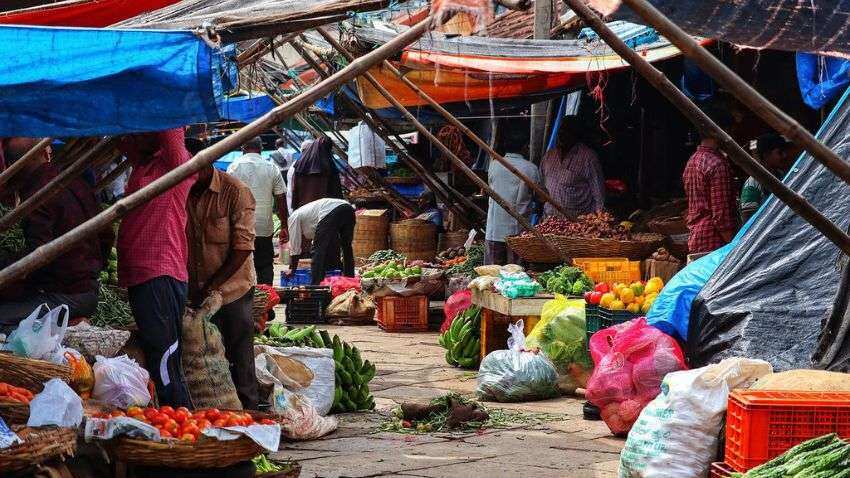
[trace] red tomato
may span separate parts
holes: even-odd
[[[136,416],[144,414],[143,413],[143,409],[140,407],[136,406],[132,406],[127,409],[127,412],[126,412],[128,416]]]
[[[184,423],[185,421],[189,419],[190,414],[186,411],[178,409],[173,414],[173,419],[177,421],[179,423]]]
[[[127,415],[122,411],[118,410],[117,410],[110,412],[110,417],[123,417]]]
[[[190,434],[194,435],[198,435],[200,432],[199,428],[195,425],[187,425],[181,428],[181,435]]]
[[[227,420],[223,419],[218,419],[212,422],[212,426],[217,427],[223,427],[227,426]]]
[[[262,418],[259,423],[263,425],[273,425],[277,423],[273,420],[266,418]]]
[[[605,293],[610,292],[610,286],[606,283],[602,282],[595,285],[594,290],[597,292]]]
[[[205,411],[205,416],[208,420],[214,421],[220,418],[221,412],[216,408],[212,408]]]
[[[173,415],[174,411],[174,409],[170,406],[165,405],[167,406],[164,406],[160,407],[159,412],[168,415],[169,417]]]
[[[189,415],[190,418],[193,418],[199,420],[208,418],[207,416],[207,412],[203,410],[200,411],[192,412]]]
[[[210,421],[206,419],[199,419],[201,420],[197,420],[197,426],[199,430],[203,430],[207,428],[211,425]]]
[[[196,435],[186,433],[180,436],[180,440],[183,441],[195,442],[197,439]]]
[[[143,413],[145,417],[149,420],[152,420],[153,418],[158,412],[155,408],[147,407],[149,408],[145,408]]]
[[[160,430],[160,434],[161,438],[173,438],[173,436],[169,431],[165,430]]]
[[[180,426],[178,424],[174,419],[169,419],[163,426],[163,428],[173,435],[175,435],[176,436]]]
[[[233,416],[232,416],[226,420],[226,426],[230,427],[233,426],[241,426],[242,422],[241,418]]]
[[[169,420],[169,416],[163,413],[158,413],[151,419],[151,423],[157,426],[159,426],[163,425]]]
[[[601,292],[595,291],[591,293],[589,303],[593,305],[597,305],[600,304],[603,293]]]

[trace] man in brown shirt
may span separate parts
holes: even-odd
[[[254,223],[255,202],[250,190],[240,181],[209,166],[200,171],[196,182],[191,189],[187,205],[188,213],[187,234],[189,242],[189,297],[192,304],[199,305],[213,290],[222,294],[222,307],[211,319],[221,332],[227,358],[231,366],[231,374],[241,402],[245,409],[256,409],[258,404],[258,394],[254,363],[253,345],[254,327],[252,316],[253,288],[256,283],[256,275],[251,258],[255,240]]]

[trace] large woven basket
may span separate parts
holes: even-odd
[[[197,442],[191,442],[172,440],[161,442],[124,437],[110,440],[107,445],[116,460],[130,464],[146,466],[166,466],[174,468],[189,469],[221,468],[249,460],[262,453],[263,449],[249,438],[242,436],[234,440],[222,441],[202,435]]]
[[[42,392],[45,383],[54,377],[69,383],[73,374],[70,366],[54,364],[46,361],[20,357],[8,352],[0,352],[0,382],[5,382],[20,387],[26,388],[34,393]]]
[[[28,404],[0,399],[0,417],[9,425],[26,424],[28,420],[30,409]]]
[[[436,225],[428,221],[416,219],[411,219],[402,221],[395,222],[390,225],[390,232],[392,249],[404,255],[410,260],[422,260],[428,262],[433,261],[436,255],[437,243],[437,238]]]
[[[58,457],[73,456],[76,451],[76,435],[73,429],[54,427],[42,427],[34,428],[22,426],[13,426],[12,430],[25,442],[0,450],[0,477],[6,472],[22,470],[27,468]]]
[[[356,216],[356,222],[353,237],[352,245],[355,258],[367,258],[377,251],[387,249],[388,242],[389,216],[385,211],[375,210],[373,211],[363,211]]]
[[[650,220],[647,225],[650,231],[667,236],[673,236],[677,235],[688,234],[689,230],[686,222],[684,218],[680,216],[674,217],[667,217]]]
[[[597,239],[579,238],[551,235],[545,235],[557,248],[569,257],[623,257],[633,260],[642,260],[649,256],[663,243],[664,238],[661,234],[647,233],[632,234],[632,240],[624,241],[609,239]],[[506,238],[507,244],[518,256],[527,261],[541,263],[562,263],[561,257],[535,236],[510,236]]]
[[[463,246],[469,235],[469,230],[460,230],[458,231],[447,232],[439,235],[437,251],[444,251],[451,248]]]

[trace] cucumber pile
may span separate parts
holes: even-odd
[[[731,476],[737,478],[784,478],[788,477],[801,478],[850,478],[850,445],[833,433],[807,441],[789,449],[783,454],[766,463],[752,469],[745,473],[736,473]]]
[[[315,325],[297,328],[292,328],[279,324],[271,324],[268,329],[268,336],[262,335],[255,336],[255,344],[267,345],[278,347],[304,347],[332,349],[335,366],[335,388],[334,401],[330,412],[337,413],[361,411],[374,409],[375,403],[374,398],[368,388],[368,383],[375,377],[376,367],[368,360],[363,360],[358,348],[343,341],[335,334],[332,338],[327,331],[317,329]]]
[[[480,335],[481,307],[473,305],[457,315],[448,330],[439,337],[438,342],[443,348],[447,349],[445,357],[449,364],[457,367],[474,369],[478,367],[480,360],[480,348],[481,344]]]

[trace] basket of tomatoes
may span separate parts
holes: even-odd
[[[175,408],[164,406],[159,408],[130,407],[125,411],[117,411],[93,415],[97,418],[106,418],[124,416],[133,418],[156,427],[159,431],[161,440],[157,441],[123,436],[110,441],[108,447],[117,460],[136,465],[153,466],[166,466],[176,468],[219,468],[250,460],[265,450],[245,435],[232,440],[223,441],[204,435],[203,431],[209,427],[247,426],[256,424],[271,425],[278,423],[268,418],[257,418],[249,412],[208,409],[191,411],[183,407]]]
[[[29,404],[33,397],[33,393],[25,388],[14,386],[4,382],[0,382],[0,416],[8,425],[17,424],[24,424],[28,421],[29,415]]]
[[[73,456],[76,451],[77,439],[75,430],[68,428],[62,428],[54,426],[36,427],[29,427],[21,425],[15,425],[10,428],[22,441],[22,443],[15,443],[6,448],[0,449],[0,476],[8,476],[3,473],[9,473],[35,467],[41,463],[60,457]]]

